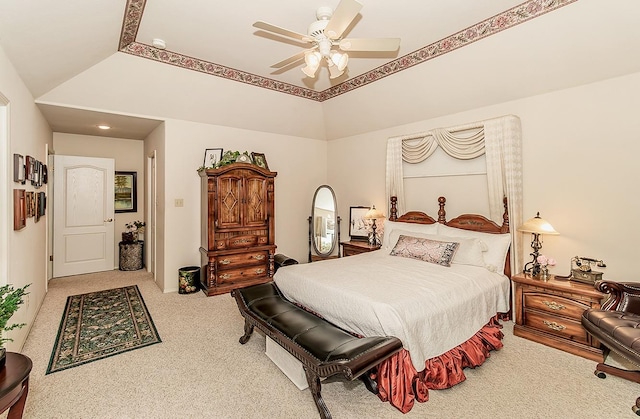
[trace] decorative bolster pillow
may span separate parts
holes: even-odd
[[[422,238],[400,235],[395,247],[391,250],[390,255],[416,259],[443,266],[449,267],[454,256],[459,246],[459,243],[453,242],[446,242]]]

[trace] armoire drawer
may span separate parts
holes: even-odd
[[[230,269],[233,269],[239,266],[250,265],[264,265],[268,260],[269,253],[266,251],[259,251],[255,252],[250,252],[219,256],[216,259],[216,264],[218,271]]]
[[[263,263],[262,265],[251,266],[235,269],[221,270],[217,272],[217,285],[229,283],[235,283],[266,276],[268,275],[267,265]]]

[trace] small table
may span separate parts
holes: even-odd
[[[380,249],[380,246],[371,245],[366,241],[353,241],[343,242],[341,244],[343,247],[343,256],[350,256],[362,253],[370,252],[376,250]]]
[[[32,361],[26,356],[18,353],[6,352],[6,366],[0,370],[0,413],[10,409],[6,419],[18,419],[22,417],[28,392],[29,375],[32,368]]]

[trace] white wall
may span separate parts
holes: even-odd
[[[178,291],[177,272],[180,267],[200,264],[200,178],[196,170],[203,165],[205,148],[222,148],[226,150],[264,153],[270,170],[278,172],[275,182],[275,205],[277,253],[283,253],[301,262],[306,261],[308,249],[308,218],[311,214],[312,199],[316,188],[326,181],[327,154],[325,141],[176,120],[169,120],[165,122],[166,128],[165,136],[166,144],[164,167],[165,194],[159,206],[164,206],[165,214],[164,226],[165,246],[164,273],[164,292]],[[175,199],[183,199],[184,207],[175,207]]]
[[[0,284],[9,283],[18,288],[30,283],[29,294],[25,299],[25,303],[14,316],[8,324],[25,322],[29,326],[7,333],[15,341],[7,344],[8,350],[19,351],[25,340],[32,322],[45,295],[46,288],[47,242],[47,225],[49,212],[36,223],[34,218],[28,218],[25,229],[13,231],[13,216],[12,205],[10,205],[8,225],[9,234],[8,253],[0,256],[7,259],[8,277],[0,278]],[[46,146],[51,145],[52,133],[29,92],[2,48],[0,48],[0,93],[9,100],[9,161],[0,162],[2,169],[13,173],[12,164],[13,153],[32,156],[43,163],[47,163]],[[29,191],[37,190],[28,183],[24,185],[12,182],[12,175],[8,191],[11,197],[1,197],[5,201],[12,202],[13,189],[25,189]],[[47,192],[47,186],[43,185],[37,192]]]
[[[621,281],[635,280],[635,259],[638,248],[636,241],[640,233],[640,225],[635,222],[635,216],[640,213],[640,195],[636,194],[640,168],[635,160],[640,150],[640,119],[636,116],[640,105],[640,72],[630,75],[564,90],[414,123],[340,139],[329,142],[330,167],[327,180],[335,188],[342,217],[348,214],[348,205],[376,203],[381,208],[389,207],[384,203],[386,142],[388,137],[426,131],[433,128],[454,126],[513,113],[521,118],[523,134],[523,157],[524,219],[532,218],[538,211],[561,235],[544,237],[543,253],[558,260],[558,266],[551,271],[563,275],[568,274],[570,257],[578,255],[603,259],[609,266],[603,270],[605,278]],[[429,178],[422,182],[420,194],[427,206],[415,209],[434,214],[437,210],[437,195],[445,195],[448,199],[447,207],[449,218],[463,212],[484,212],[479,188],[457,178]],[[529,247],[525,244],[525,260],[529,260]],[[343,238],[348,233],[343,224]],[[530,243],[530,237],[525,237],[525,243]]]
[[[114,250],[115,258],[114,270],[118,268],[119,249],[118,244],[122,233],[125,229],[125,224],[138,220],[145,221],[144,193],[145,177],[143,153],[144,149],[144,141],[105,137],[59,133],[53,133],[53,149],[55,154],[64,155],[109,158],[115,159],[115,171],[132,171],[137,173],[137,212],[116,213],[114,218],[115,244]]]

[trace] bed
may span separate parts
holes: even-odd
[[[375,376],[381,400],[387,401],[406,414],[416,401],[428,401],[428,390],[448,388],[464,380],[463,368],[480,366],[489,356],[489,351],[502,348],[499,317],[508,317],[510,306],[509,222],[506,201],[502,226],[480,215],[467,214],[446,221],[445,197],[440,197],[438,215],[435,219],[422,212],[413,211],[398,217],[394,197],[391,202],[390,218],[385,222],[382,249],[349,257],[289,266],[276,272],[274,280],[286,298],[338,326],[359,336],[396,336],[403,342],[403,350],[379,365]]]

